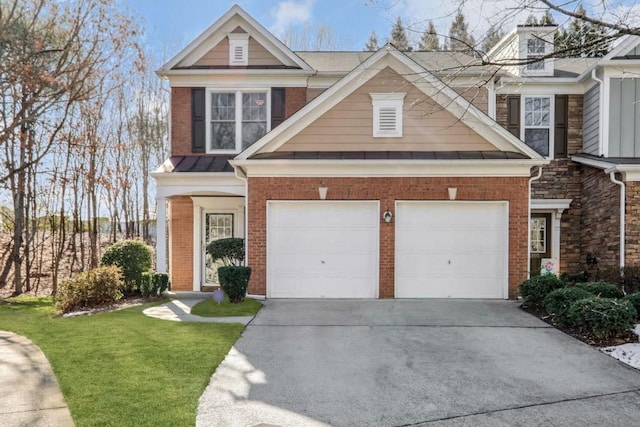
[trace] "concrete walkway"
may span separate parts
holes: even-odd
[[[59,427],[75,426],[72,419],[48,360],[37,346],[24,337],[8,332],[0,331],[0,389],[2,396],[0,400],[0,426]]]
[[[198,299],[193,298],[191,299],[176,299],[164,304],[145,309],[143,312],[147,316],[165,320],[175,321],[194,322],[217,323],[240,323],[247,325],[253,318],[253,316],[221,317],[204,317],[191,314],[191,308],[196,304],[202,300],[202,298]]]

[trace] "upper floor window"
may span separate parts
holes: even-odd
[[[373,111],[373,137],[402,137],[403,107],[403,99],[407,93],[369,93],[372,99]]]
[[[245,33],[232,33],[228,35],[229,41],[229,66],[248,66],[248,42],[249,34]]]
[[[541,155],[547,157],[553,152],[553,97],[549,96],[524,96],[523,99],[524,108],[522,108],[523,120],[521,121],[523,131],[521,134],[525,143]]]
[[[225,92],[209,91],[210,97],[208,112],[209,122],[207,141],[208,152],[240,152],[248,147],[265,135],[268,129],[268,91],[233,91]]]
[[[527,40],[527,61],[534,61],[527,64],[525,68],[529,71],[535,71],[544,70],[545,64],[543,59],[541,59],[545,54],[545,46],[546,42],[542,39],[537,37],[532,37]]]

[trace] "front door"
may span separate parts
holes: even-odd
[[[532,213],[531,218],[531,231],[530,262],[530,276],[533,277],[541,274],[542,264],[543,259],[551,259],[551,213]]]
[[[234,214],[228,213],[224,213],[204,212],[204,247],[202,252],[204,255],[204,261],[202,264],[204,267],[203,277],[205,286],[218,285],[218,277],[217,273],[218,267],[222,265],[221,261],[215,262],[212,261],[211,256],[206,253],[206,246],[211,242],[220,239],[233,237]]]

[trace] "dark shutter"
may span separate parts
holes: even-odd
[[[286,97],[285,88],[271,88],[271,130],[277,126],[285,120],[285,99]]]
[[[514,135],[520,139],[520,96],[511,95],[507,97],[507,130]]]
[[[191,101],[192,109],[191,107],[192,115],[192,153],[204,153],[206,150],[206,105],[205,88],[192,88],[191,95],[192,103]]]
[[[568,95],[555,95],[555,117],[554,124],[555,122],[554,137],[554,157],[567,157],[567,139],[568,117]]]

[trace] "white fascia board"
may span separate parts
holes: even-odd
[[[183,194],[186,195],[216,193],[245,196],[245,183],[232,172],[181,172],[155,172],[150,174],[156,181],[156,192],[158,196],[167,197]]]
[[[602,67],[603,78],[637,78],[640,73],[640,62],[636,64],[631,64],[621,63],[614,67]]]
[[[640,37],[632,35],[626,35],[618,45],[611,51],[603,57],[603,61],[607,61],[619,56],[624,55],[640,43]]]
[[[572,199],[531,199],[531,210],[562,210],[569,209]]]
[[[229,162],[235,167],[243,169],[249,178],[254,177],[529,177],[532,167],[550,164],[548,160],[492,160],[488,159],[468,160],[338,160],[334,161],[322,160],[295,160],[279,159],[265,160],[233,160]]]
[[[614,172],[618,172],[622,174],[623,182],[636,182],[640,181],[640,165],[631,165],[627,164],[627,165],[622,164],[620,165],[616,165],[609,168],[604,171],[607,174]]]
[[[571,156],[571,160],[577,163],[583,164],[589,166],[605,170],[611,168],[614,164],[606,161],[606,157],[601,160],[594,159],[577,156]]]
[[[489,58],[489,62],[500,51],[506,47],[515,40],[512,40],[517,37],[518,31],[515,27],[511,32],[507,33],[504,37],[497,42],[495,46],[486,53],[486,57]]]
[[[225,74],[207,75],[197,74],[193,75],[185,74],[177,75],[169,77],[169,83],[171,87],[230,87],[238,88],[263,87],[307,87],[307,75],[285,74],[235,74]]]
[[[498,95],[505,94],[522,94],[526,95],[555,94],[568,94],[583,95],[586,87],[575,78],[553,78],[529,79],[524,80],[519,78],[503,78],[501,81],[502,85],[495,90]]]

